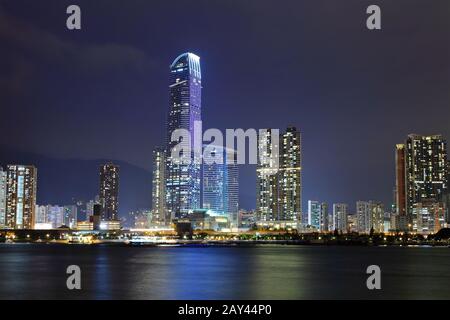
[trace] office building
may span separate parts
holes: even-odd
[[[209,214],[215,216],[226,216],[230,222],[232,227],[237,227],[238,223],[239,197],[239,174],[237,162],[236,151],[218,146],[207,146],[204,153],[203,160],[203,187],[202,192],[203,204],[203,208],[208,210]]]
[[[201,92],[202,86],[201,79],[200,58],[193,53],[183,53],[174,60],[169,69],[169,108],[167,126],[167,142],[166,197],[166,204],[170,220],[186,217],[190,212],[201,207],[201,143],[202,139],[201,118]],[[190,134],[190,139],[172,141],[172,135],[182,128]],[[181,149],[190,150],[190,154],[180,154]],[[173,154],[184,157],[184,162],[178,160]],[[196,150],[197,143],[200,139],[200,150]]]

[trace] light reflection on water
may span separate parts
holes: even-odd
[[[134,247],[0,244],[0,299],[46,299],[50,298],[65,299],[295,299],[393,299],[407,298],[438,299],[450,299],[450,274],[450,248],[344,247],[272,246],[242,247]],[[380,265],[382,273],[382,291],[370,291],[366,289],[366,267],[372,264]],[[82,271],[82,291],[70,291],[66,289],[66,267],[72,264],[79,265]]]

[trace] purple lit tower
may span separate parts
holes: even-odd
[[[167,156],[166,197],[166,203],[168,214],[171,218],[180,218],[186,216],[190,211],[200,208],[201,204],[200,200],[201,188],[201,166],[199,162],[194,160],[194,141],[199,139],[201,147],[201,80],[200,58],[197,55],[190,53],[183,53],[176,58],[170,66],[169,93],[169,110],[167,126],[166,148]],[[184,129],[190,132],[191,155],[189,155],[192,160],[190,164],[182,164],[174,162],[171,156],[171,151],[179,142],[171,142],[172,133],[177,129]]]

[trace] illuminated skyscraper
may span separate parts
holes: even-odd
[[[200,58],[194,54],[190,53],[183,53],[175,59],[170,66],[169,82],[169,109],[167,125],[167,141],[166,202],[168,213],[172,218],[185,216],[194,209],[200,208],[201,180],[201,170],[200,159],[202,135],[201,124],[201,79]],[[174,158],[171,154],[179,154],[180,148],[185,148],[190,147],[191,153],[182,155],[187,158],[189,163],[181,163]],[[185,140],[179,139],[172,142],[172,136],[179,129],[183,129],[190,134],[190,139]]]
[[[414,209],[418,205],[422,206],[422,202],[426,202],[429,208],[429,200],[438,203],[446,202],[446,194],[448,191],[448,177],[447,146],[446,142],[441,135],[421,136],[423,135],[409,134],[405,144],[400,144],[396,146],[396,203],[397,211],[398,229],[403,230],[407,229],[410,230],[417,228],[417,216]]]
[[[165,150],[161,148],[156,148],[153,152],[153,164],[152,197],[152,222],[158,224],[166,225],[170,224],[170,216],[167,215],[166,202],[166,195],[165,182],[166,176],[166,157]]]
[[[4,227],[6,222],[6,192],[7,182],[6,184],[7,178],[7,173],[5,170],[4,172],[2,167],[0,167],[0,228]]]
[[[318,230],[320,230],[321,220],[321,209],[320,202],[318,201],[313,201],[309,200],[308,203],[308,220],[307,224],[317,229]]]
[[[281,175],[279,181],[281,190],[280,191],[281,212],[284,219],[282,220],[295,220],[301,222],[302,214],[302,210],[301,206],[302,202],[301,162],[301,139],[300,132],[294,127],[288,127],[285,133],[281,136],[280,143],[280,161]]]
[[[446,142],[441,135],[425,136],[410,134],[406,142],[406,153],[405,157],[406,177],[406,190],[407,212],[412,215],[414,204],[419,203],[425,200],[433,199],[438,202],[442,201],[442,196],[448,187],[447,174],[447,147]]]
[[[101,207],[101,220],[118,220],[118,203],[119,181],[119,167],[110,162],[100,167],[100,188],[99,199]]]
[[[405,170],[405,144],[397,144],[396,147],[396,158],[395,156],[396,162],[396,193],[395,191],[396,199],[396,210],[398,215],[406,215],[406,190],[405,185],[406,181]]]
[[[348,228],[348,205],[344,203],[337,203],[333,204],[333,212],[332,216],[333,218],[332,225],[330,228],[332,231],[336,230],[343,233],[347,232]]]
[[[320,230],[321,232],[325,232],[330,231],[330,227],[329,210],[328,204],[324,202],[322,202],[320,206],[321,206],[321,212],[320,219],[321,223],[320,226]]]
[[[34,166],[16,165],[8,165],[7,170],[6,208],[6,227],[13,229],[33,229],[35,222],[36,199],[37,179],[37,170]]]
[[[356,204],[357,224],[357,228],[358,232],[362,233],[369,234],[372,228],[374,232],[379,233],[384,232],[384,206],[381,202],[369,201],[358,201]]]
[[[275,157],[279,158],[278,152],[279,138],[272,142],[272,130],[268,129],[260,133],[258,144],[259,159],[257,169],[257,193],[256,214],[258,220],[269,221],[283,220],[280,210],[279,191],[279,172],[280,170],[279,165],[274,166],[274,164],[269,161],[263,162],[261,158],[263,155],[267,160]]]
[[[264,154],[267,157],[279,160],[278,167],[274,167],[269,163],[259,163],[257,167],[257,214],[260,220],[285,220],[301,222],[302,218],[301,199],[302,184],[301,183],[301,139],[300,132],[294,127],[289,127],[284,134],[279,137],[279,141],[272,141],[272,131],[269,129],[264,132],[265,138],[259,140],[259,152]],[[279,154],[274,154],[278,151]]]
[[[236,152],[231,150],[227,153],[223,147],[210,147],[205,152],[203,160],[203,190],[202,194],[203,200],[203,208],[210,210],[212,215],[223,215],[228,217],[233,226],[237,226],[238,213],[239,209],[239,203],[238,166],[236,162]],[[222,157],[216,157],[218,153],[222,153]]]

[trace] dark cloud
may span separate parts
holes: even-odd
[[[122,70],[130,70],[140,72],[148,71],[150,67],[154,64],[144,51],[132,46],[114,43],[79,43],[61,38],[56,35],[36,26],[29,22],[20,19],[9,14],[0,6],[0,41],[9,44],[3,49],[12,52],[20,52],[22,59],[12,59],[16,66],[10,73],[12,82],[20,81],[26,72],[24,58],[30,57],[55,68],[59,68],[63,67],[69,69],[73,72],[78,72],[89,73],[90,77],[105,73],[111,73]]]

